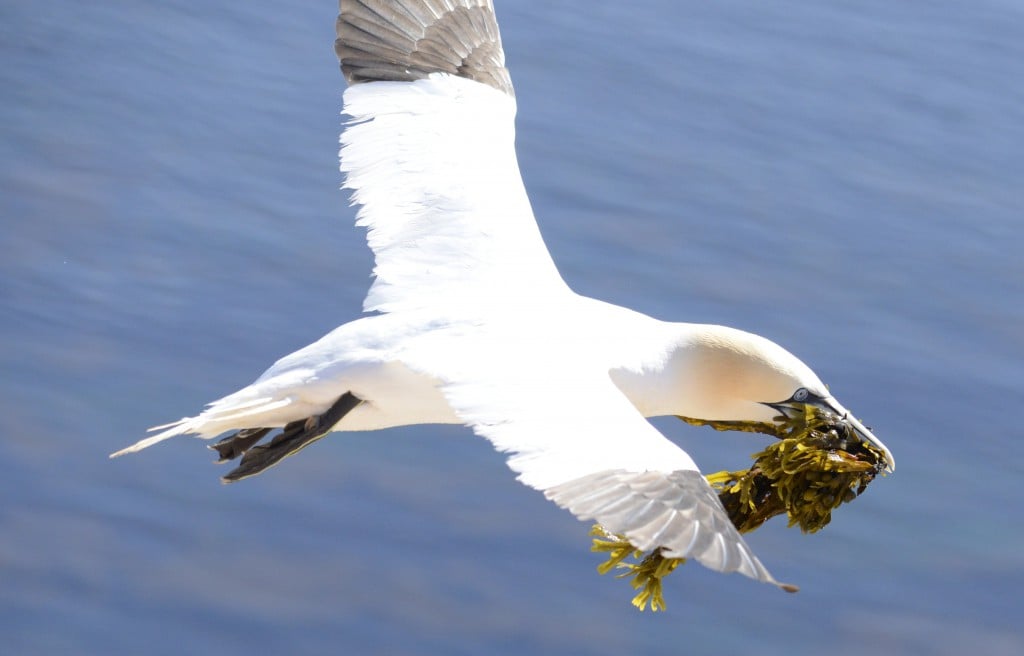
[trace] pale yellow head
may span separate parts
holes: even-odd
[[[810,405],[832,412],[846,422],[861,439],[871,443],[884,452],[892,470],[894,461],[888,449],[835,399],[815,373],[804,363],[785,349],[764,337],[722,326],[696,325],[675,355],[680,361],[682,396],[680,415],[710,421],[744,421],[769,422],[789,409]]]

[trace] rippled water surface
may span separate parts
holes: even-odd
[[[0,221],[0,631],[5,653],[190,654],[298,653],[533,654],[822,653],[1023,654],[1024,523],[1020,507],[1024,348],[1024,86],[1024,9],[1007,1],[953,2],[498,2],[499,17],[519,100],[519,158],[544,234],[566,278],[578,290],[665,318],[732,324],[772,337],[808,361],[895,452],[900,466],[815,536],[768,525],[749,540],[777,577],[803,586],[798,596],[689,564],[667,580],[668,613],[637,614],[626,582],[597,576],[586,527],[513,480],[500,455],[462,428],[426,427],[330,438],[260,478],[224,488],[203,444],[182,438],[130,459],[106,460],[150,425],[179,417],[255,378],[270,362],[358,314],[371,259],[338,184],[336,149],[342,80],[333,56],[333,2],[54,2],[6,2],[0,9]],[[741,467],[760,441],[658,421],[709,470]]]

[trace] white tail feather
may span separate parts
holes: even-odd
[[[130,453],[134,453],[174,436],[194,431],[191,427],[191,422],[195,422],[198,418],[192,418],[186,417],[176,422],[151,428],[150,431],[164,429],[164,431],[152,436],[143,439],[130,446],[113,453],[108,457],[115,458]]]
[[[231,397],[214,402],[197,417],[186,417],[171,423],[153,427],[147,431],[162,431],[109,455],[114,458],[131,453],[135,453],[172,437],[185,434],[192,434],[204,439],[210,439],[227,431],[258,427],[272,427],[281,426],[297,417],[287,417],[275,412],[293,404],[295,400],[290,396],[274,400],[269,397],[248,400],[237,403],[226,403]]]

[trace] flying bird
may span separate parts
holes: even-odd
[[[347,85],[343,112],[350,117],[341,135],[340,168],[375,258],[374,279],[363,306],[366,314],[276,362],[252,384],[209,404],[200,414],[150,429],[157,433],[113,455],[136,452],[171,437],[188,434],[207,439],[231,433],[211,446],[223,461],[240,460],[222,480],[230,482],[256,475],[334,431],[365,431],[425,423],[465,424],[509,456],[508,464],[521,481],[584,520],[595,520],[643,551],[659,548],[666,558],[693,558],[715,571],[734,572],[780,586],[740,536],[693,459],[644,419],[669,414],[712,421],[772,422],[779,414],[812,406],[836,414],[857,437],[882,451],[891,470],[895,462],[883,444],[835,399],[816,374],[798,358],[765,337],[723,326],[661,321],[628,309],[574,293],[562,279],[541,237],[518,168],[514,144],[515,95],[505,60],[492,0],[341,0],[335,47]]]

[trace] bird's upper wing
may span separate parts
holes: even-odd
[[[479,434],[510,455],[508,463],[523,483],[536,489],[583,520],[595,520],[611,532],[625,535],[634,546],[645,551],[663,546],[665,556],[694,558],[711,569],[724,572],[737,571],[758,580],[780,585],[754,555],[731,522],[717,496],[689,456],[652,426],[596,364],[579,361],[570,366],[545,366],[544,345],[496,351],[475,347],[471,337],[461,353],[427,342],[413,347],[402,356],[405,362],[443,381],[443,392],[455,412]],[[486,325],[474,330],[488,332]]]
[[[358,223],[368,228],[368,242],[375,255],[375,280],[365,302],[366,310],[391,311],[427,309],[441,313],[449,300],[462,311],[482,302],[501,302],[502,296],[530,289],[559,290],[565,287],[540,236],[519,172],[514,147],[515,101],[490,0],[341,0],[335,47],[349,86],[344,95],[344,113],[352,117],[341,137],[341,167],[354,203],[359,204]]]

